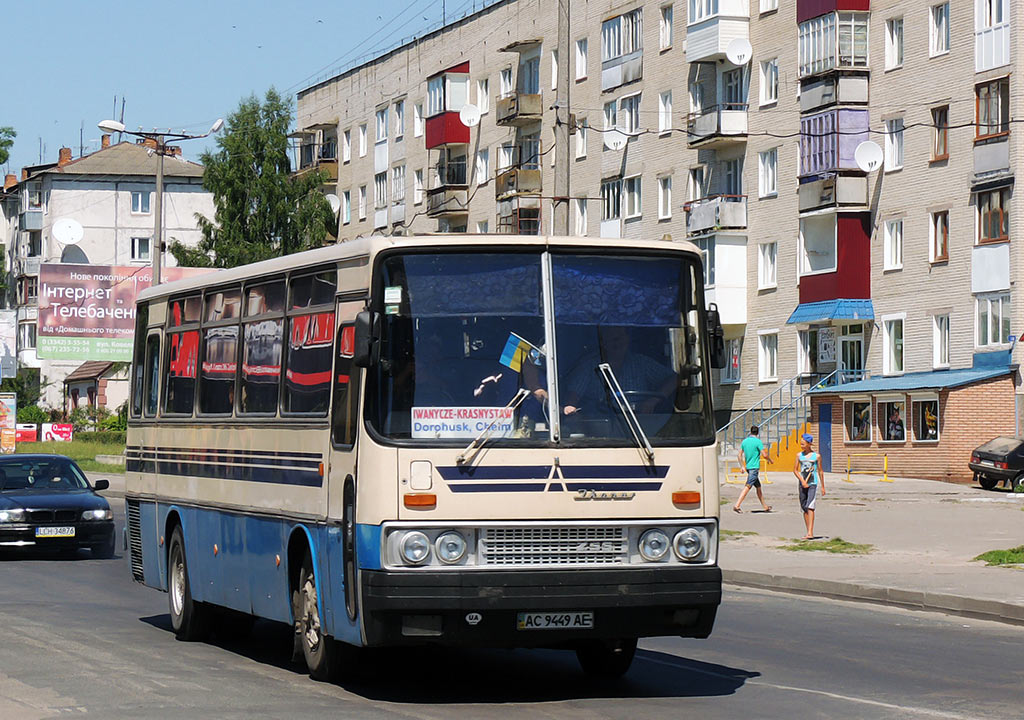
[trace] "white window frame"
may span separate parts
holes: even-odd
[[[345,129],[342,134],[342,159],[343,163],[347,163],[351,161],[351,129]]]
[[[699,248],[702,261],[704,287],[708,289],[715,287],[716,281],[716,237],[712,235],[695,238],[693,242]]]
[[[640,116],[641,92],[635,92],[620,98],[618,102],[618,113],[619,129],[626,133],[631,134],[639,132],[642,126]]]
[[[902,68],[904,60],[904,18],[900,16],[885,20],[885,57],[884,70],[892,70]]]
[[[489,230],[489,222],[486,220],[476,221],[476,234],[488,234]]]
[[[391,190],[391,200],[393,205],[405,205],[406,165],[392,167]]]
[[[582,159],[587,156],[588,134],[588,122],[586,118],[578,118],[577,122],[575,148],[575,159]]]
[[[883,374],[887,376],[904,374],[906,366],[906,313],[896,313],[898,314],[885,315],[881,318],[883,341]],[[898,325],[900,332],[900,337],[898,342],[899,352],[899,368],[896,367],[896,345],[893,341],[893,334]]]
[[[341,196],[342,205],[341,211],[342,225],[348,225],[351,221],[351,194],[350,190],[344,190]]]
[[[817,328],[806,328],[808,329],[798,330],[797,337],[797,347],[798,351],[797,356],[797,371],[798,375],[808,375],[812,373],[813,369],[811,359],[811,347],[812,329],[815,333],[814,337],[816,343],[817,333]]]
[[[424,173],[423,169],[416,169],[414,172],[414,190],[413,199],[414,205],[418,205],[422,203],[424,196]]]
[[[489,78],[482,78],[477,80],[476,85],[476,105],[481,115],[487,114],[490,108],[489,85]]]
[[[631,11],[604,21],[601,28],[602,48],[601,58],[604,63],[632,53],[642,51],[643,26],[642,17],[643,8],[638,8]],[[713,2],[717,5],[718,0],[708,0]]]
[[[870,444],[873,440],[875,404],[870,396],[848,397],[843,402],[843,424],[846,444]],[[859,440],[855,440],[851,438],[851,433],[853,429],[852,421],[852,405],[855,403],[868,405],[868,414],[866,428],[868,430],[867,437]]]
[[[835,212],[824,216],[811,216],[800,218],[799,223],[799,250],[798,261],[799,273],[801,277],[806,276],[831,273],[837,271],[837,225]],[[805,223],[821,217],[831,218],[832,222],[831,254],[832,262],[830,266],[816,270],[811,270],[809,260],[808,252],[806,248],[804,227]]]
[[[758,379],[759,383],[776,382],[778,379],[778,344],[779,336],[778,329],[758,331]]]
[[[692,25],[703,21],[719,14],[719,4],[720,0],[689,0],[688,7],[688,25]]]
[[[950,53],[951,37],[949,22],[950,14],[950,4],[948,1],[929,7],[929,57],[936,57]]]
[[[559,58],[557,49],[553,49],[550,54],[551,70],[551,90],[556,91],[558,88],[558,70]]]
[[[500,97],[504,98],[509,96],[515,92],[515,88],[513,76],[513,71],[511,67],[507,67],[500,70],[499,75],[499,85]]]
[[[359,187],[358,202],[359,200],[358,209],[358,219],[362,221],[366,219],[367,215],[367,185],[363,185]]]
[[[673,124],[672,113],[672,91],[668,90],[659,94],[658,130],[660,134],[667,134],[671,133]]]
[[[778,58],[774,57],[760,63],[759,90],[759,105],[762,106],[777,104],[778,100],[779,80]]]
[[[424,131],[424,126],[423,103],[414,103],[414,137],[419,137],[423,135]]]
[[[604,178],[601,183],[602,211],[602,221],[621,219],[622,213],[622,186],[623,182],[621,177]]]
[[[575,44],[575,65],[574,72],[576,81],[580,81],[585,80],[588,76],[588,42],[587,38],[579,38]]]
[[[367,124],[363,124],[359,126],[359,157],[365,157],[367,150]]]
[[[758,182],[759,198],[777,197],[778,193],[778,146],[758,153]]]
[[[907,404],[911,407],[908,413],[909,418],[910,432],[912,435],[908,433],[908,438],[912,436],[914,443],[923,443],[934,444],[938,443],[941,437],[941,401],[937,393],[927,392],[925,393],[911,393],[910,400]],[[919,437],[917,432],[919,427],[916,421],[918,409],[916,405],[933,402],[936,404],[936,436],[933,438]]]
[[[149,191],[131,191],[131,215],[149,215],[152,211],[152,193]]]
[[[693,202],[705,197],[705,187],[706,177],[705,166],[690,167],[687,176],[687,202]]]
[[[672,175],[662,176],[657,178],[658,183],[658,220],[670,220],[672,216]]]
[[[148,236],[141,237],[131,237],[130,259],[134,262],[144,262],[149,261],[153,258],[151,254],[152,248],[152,238]],[[141,247],[143,240],[146,245],[145,253],[141,253]]]
[[[773,11],[778,9],[778,0],[760,0],[759,7],[759,12],[763,14],[764,13]]]
[[[427,84],[427,117],[433,117],[442,113],[445,111],[445,77],[443,74],[428,79]]]
[[[929,212],[929,259],[930,263],[946,262],[949,258],[949,210],[946,209]],[[939,218],[945,215],[945,255],[941,256],[937,253],[937,241],[940,228]]]
[[[975,296],[975,348],[1003,348],[1009,345],[1008,337],[1012,332],[1012,323],[1006,328],[1007,332],[1003,332],[1005,323],[1012,322],[1011,292],[1007,291],[981,294]],[[982,334],[981,312],[983,307],[985,311],[984,338]],[[992,335],[993,323],[999,332],[999,338],[993,341]],[[995,319],[994,314],[997,309],[999,313],[999,318]]]
[[[905,126],[903,117],[885,119],[884,152],[884,169],[886,173],[902,169],[904,162],[904,130]]]
[[[393,110],[395,118],[395,140],[398,141],[403,139],[405,130],[405,100],[398,100],[393,105]]]
[[[799,24],[798,30],[799,58],[799,76],[803,77],[835,68],[867,67],[870,60],[870,13],[858,11],[830,12]]]
[[[18,322],[18,350],[36,349],[37,345],[37,322],[34,320],[30,321]]]
[[[904,223],[905,217],[884,220],[883,255],[883,271],[903,270],[905,228]]]
[[[673,44],[673,36],[674,32],[673,23],[673,18],[674,12],[672,3],[660,7],[659,28],[659,49],[663,51],[671,48]]]
[[[604,129],[606,131],[616,129],[618,128],[618,103],[614,99],[605,103],[603,107]]]
[[[475,176],[477,185],[484,185],[488,183],[490,179],[489,154],[489,149],[485,148],[477,151],[475,159]]]
[[[725,353],[727,361],[726,367],[722,369],[720,376],[720,384],[740,384],[742,376],[742,351],[743,337],[725,339]]]
[[[758,290],[764,290],[777,288],[778,252],[778,242],[769,242],[758,245]]]
[[[378,109],[375,113],[375,143],[378,144],[387,142],[388,138],[389,123],[388,118],[388,107]]]
[[[374,204],[375,210],[379,210],[387,208],[388,204],[388,175],[387,171],[383,171],[374,175]]]
[[[587,198],[575,198],[573,202],[574,228],[574,236],[587,236],[588,232],[588,228]]]
[[[933,369],[941,369],[950,367],[951,319],[951,313],[943,313],[933,315]]]
[[[629,219],[640,218],[642,215],[642,179],[640,175],[636,175],[623,178],[623,183],[624,219]]]

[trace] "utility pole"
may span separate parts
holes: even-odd
[[[553,234],[570,235],[570,151],[571,119],[569,109],[570,71],[570,0],[557,0],[557,54],[558,62],[556,83],[555,126],[555,162],[554,175]]]

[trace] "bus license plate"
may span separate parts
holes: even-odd
[[[75,536],[75,527],[71,526],[48,526],[46,527],[37,527],[35,530],[35,538],[62,538]]]
[[[517,614],[517,630],[570,629],[593,629],[593,612],[569,611],[567,612],[522,612]]]

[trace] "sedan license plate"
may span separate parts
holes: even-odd
[[[60,538],[75,537],[75,527],[71,526],[47,526],[45,527],[37,527],[35,530],[35,538]]]
[[[567,612],[521,612],[517,614],[517,630],[572,629],[593,629],[593,612],[569,611]]]
[[[979,464],[983,466],[992,467],[994,467],[994,462],[989,460],[981,460]]]

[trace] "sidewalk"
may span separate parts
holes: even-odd
[[[885,603],[1024,624],[1024,569],[986,566],[971,559],[988,550],[1007,549],[1024,544],[1024,495],[926,480],[896,479],[890,483],[866,476],[854,476],[854,483],[845,483],[843,474],[826,473],[826,496],[817,502],[815,534],[824,540],[839,537],[852,543],[873,545],[868,555],[833,554],[823,551],[792,551],[781,548],[806,534],[797,496],[798,483],[792,473],[774,472],[763,474],[765,498],[774,512],[763,513],[753,490],[744,502],[742,515],[734,513],[731,508],[744,485],[722,482],[720,563],[727,583]]]

